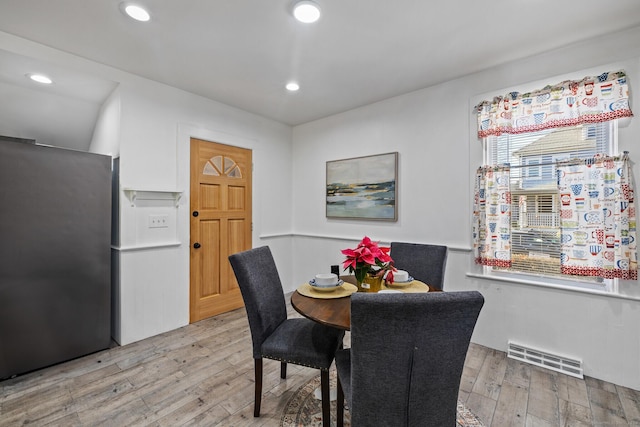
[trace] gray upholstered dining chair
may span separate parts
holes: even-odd
[[[286,378],[286,364],[290,363],[319,369],[321,374],[322,413],[324,426],[329,426],[330,418],[329,385],[329,369],[333,361],[336,350],[342,347],[344,331],[321,325],[305,318],[294,318],[288,319],[285,298],[278,272],[270,248],[265,246],[234,254],[228,257],[236,277],[245,303],[252,338],[255,373],[255,397],[254,416],[259,418],[262,393],[262,381],[263,357],[281,361],[281,378]]]
[[[406,270],[415,279],[433,286],[439,289],[443,289],[445,272],[448,250],[446,246],[437,245],[397,242],[391,242],[390,249],[390,254],[394,261],[394,265],[397,269]]]
[[[337,426],[343,426],[344,402],[346,396],[353,426],[455,426],[458,394],[463,367],[472,333],[485,299],[478,291],[453,292],[385,294],[352,294],[351,299],[351,349],[337,350],[335,358],[338,378]]]

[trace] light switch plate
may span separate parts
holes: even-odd
[[[157,214],[153,215],[153,214],[148,216],[148,227],[151,228],[168,228],[169,226],[169,215],[165,214]]]

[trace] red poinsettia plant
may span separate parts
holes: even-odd
[[[369,237],[365,236],[355,249],[345,249],[341,251],[346,257],[343,266],[344,270],[349,270],[349,273],[354,274],[358,283],[362,283],[367,274],[385,277],[386,282],[393,283],[393,272],[395,269],[392,264],[394,262],[389,254],[390,247],[380,247],[378,243],[372,241]]]

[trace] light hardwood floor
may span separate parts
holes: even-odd
[[[253,364],[250,337],[244,309],[240,309],[129,345],[114,348],[0,382],[0,426],[99,426],[279,426],[281,410],[295,389],[316,374],[315,370],[289,365],[287,380],[279,379],[279,362],[265,360],[262,414],[260,418],[253,418]],[[640,426],[640,392],[590,378],[582,380],[507,359],[505,353],[472,344],[469,350],[460,389],[460,399],[488,426]],[[292,317],[298,315],[289,308]]]

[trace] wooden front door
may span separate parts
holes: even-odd
[[[251,150],[191,138],[191,150],[190,207],[191,211],[190,232],[191,239],[190,260],[190,323],[241,307],[243,302],[235,276],[228,260],[228,255],[251,248],[251,232],[252,212],[251,207],[252,155]]]

